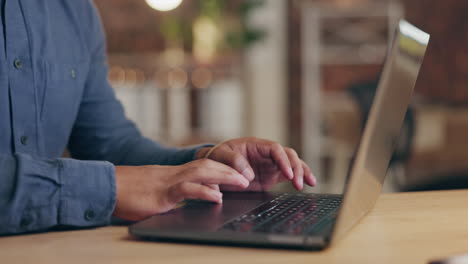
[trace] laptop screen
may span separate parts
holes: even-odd
[[[430,36],[406,21],[401,20],[386,59],[383,70],[359,147],[356,158],[352,166],[350,177],[345,189],[344,199],[333,234],[332,241],[342,236],[348,231],[364,216],[372,209],[381,192],[388,165],[398,139],[405,115],[411,100],[412,94],[424,57],[429,41]]]

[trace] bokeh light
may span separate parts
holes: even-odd
[[[146,0],[147,4],[154,9],[160,11],[168,11],[172,10],[176,8],[181,4],[182,0]]]
[[[205,68],[196,68],[192,73],[192,83],[196,89],[197,88],[201,89],[204,88],[208,88],[211,83],[212,83],[213,79],[213,73],[209,70]]]

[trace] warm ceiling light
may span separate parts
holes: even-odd
[[[183,0],[146,0],[147,4],[154,9],[160,11],[168,11],[172,10],[176,8],[180,5]]]

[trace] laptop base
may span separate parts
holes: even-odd
[[[241,216],[272,201],[281,199],[286,194],[280,193],[224,193],[223,204],[217,204],[200,201],[189,201],[183,207],[172,210],[164,214],[157,215],[131,226],[130,229],[130,234],[155,241],[174,242],[184,242],[201,243],[215,245],[239,245],[259,247],[278,248],[290,248],[314,250],[319,250],[325,248],[328,244],[334,222],[330,222],[327,226],[321,226],[321,232],[315,232],[312,234],[288,234],[250,231],[246,232],[229,230],[225,228],[231,222]],[[341,197],[336,195],[323,195],[311,194],[311,196],[318,198]],[[303,196],[308,194],[287,194],[290,195],[299,195]]]

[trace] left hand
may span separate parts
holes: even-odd
[[[283,146],[278,143],[272,141],[255,138],[240,138],[227,141],[220,145],[209,155],[209,159],[225,164],[233,168],[243,175],[251,184],[245,189],[236,186],[224,185],[220,186],[222,191],[265,191],[270,189],[278,183],[289,180],[293,182],[294,187],[298,190],[302,190],[305,183],[311,186],[316,186],[316,180],[307,164],[299,158],[295,150]],[[197,158],[203,158],[209,152],[211,148],[203,148],[196,154]],[[218,186],[212,186],[214,189]]]

